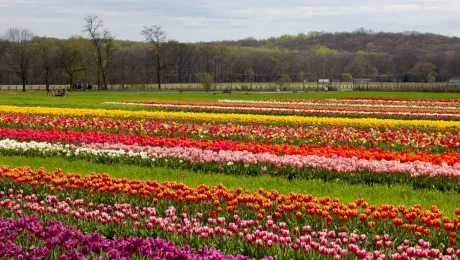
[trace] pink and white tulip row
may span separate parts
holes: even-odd
[[[172,159],[180,163],[187,162],[193,164],[204,164],[215,163],[222,167],[230,167],[237,163],[242,164],[244,168],[255,167],[262,172],[266,171],[268,165],[276,168],[289,167],[299,169],[310,168],[345,173],[369,171],[377,174],[382,173],[398,173],[408,174],[412,177],[439,177],[460,178],[460,164],[450,165],[444,163],[437,165],[426,162],[402,162],[394,160],[370,160],[354,158],[348,158],[336,156],[329,158],[319,155],[284,155],[280,156],[270,153],[253,153],[245,151],[235,151],[225,150],[215,151],[189,147],[163,147],[98,143],[83,143],[79,145],[71,144],[72,145],[53,144],[42,142],[21,142],[7,139],[0,141],[0,147],[5,153],[34,151],[44,155],[55,154],[61,154],[65,156],[87,157],[130,158],[137,158],[154,162],[159,159],[165,160]]]
[[[434,165],[430,163],[422,162],[402,162],[391,160],[369,160],[353,158],[335,157],[329,158],[316,155],[303,156],[299,155],[287,155],[279,156],[269,153],[253,153],[245,151],[229,151],[223,150],[219,151],[203,150],[195,148],[181,147],[153,147],[133,145],[93,143],[89,144],[81,144],[81,146],[70,146],[78,152],[101,153],[113,154],[113,156],[121,156],[125,155],[132,156],[138,155],[144,158],[163,158],[168,157],[191,162],[206,163],[218,163],[224,165],[230,166],[234,163],[244,163],[245,165],[262,164],[268,164],[280,167],[286,166],[297,168],[305,168],[309,167],[317,169],[321,169],[343,173],[347,173],[365,171],[370,171],[376,173],[408,173],[413,177],[427,176],[434,177],[460,177],[460,164],[456,164],[452,166],[446,164],[440,165]]]

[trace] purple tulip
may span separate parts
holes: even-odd
[[[151,259],[175,259],[194,260],[203,259],[246,260],[250,258],[241,256],[233,256],[225,255],[216,249],[204,247],[199,250],[192,249],[188,246],[175,246],[173,242],[164,240],[157,238],[144,238],[134,237],[126,238],[108,239],[98,233],[84,234],[74,226],[66,226],[62,223],[55,220],[51,220],[45,225],[35,216],[29,216],[16,219],[10,219],[0,218],[0,257],[1,258],[32,259],[41,259],[49,257],[54,250],[60,254],[58,260],[85,259],[84,255],[92,253],[106,255],[111,259],[130,259],[132,255],[139,255]],[[47,248],[31,247],[28,249],[21,246],[26,240],[45,244]],[[102,256],[95,259],[104,259]],[[5,243],[1,241],[8,241]],[[268,257],[265,259],[272,259]]]

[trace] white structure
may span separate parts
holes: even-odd
[[[330,80],[328,79],[320,79],[319,78],[318,83],[330,83]]]
[[[460,83],[460,77],[454,77],[450,79],[449,78],[449,83]]]

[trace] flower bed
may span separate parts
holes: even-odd
[[[124,119],[83,117],[39,115],[32,115],[12,113],[0,114],[0,126],[7,128],[44,129],[79,131],[93,131],[115,133],[122,133],[151,134],[159,136],[171,136],[175,137],[186,136],[193,139],[226,139],[242,141],[254,141],[275,143],[306,144],[334,144],[367,147],[379,147],[385,149],[395,149],[399,150],[416,149],[438,152],[450,150],[460,151],[460,134],[452,133],[448,131],[440,131],[420,129],[394,128],[382,128],[378,129],[358,127],[332,126],[317,126],[313,125],[301,126],[254,124],[243,124],[212,122],[196,122],[141,119]]]
[[[337,198],[319,198],[306,193],[282,194],[276,190],[257,190],[229,189],[222,185],[189,187],[177,181],[162,182],[112,178],[106,174],[81,175],[73,173],[65,174],[59,169],[49,173],[42,169],[34,171],[26,167],[14,169],[0,165],[0,258],[49,259],[266,259],[390,259],[427,258],[448,259],[460,257],[460,246],[457,241],[460,230],[460,209],[445,213],[435,206],[373,205],[362,198],[345,204]],[[101,163],[182,169],[189,174],[196,172],[217,174],[282,176],[294,182],[296,178],[346,181],[350,184],[410,185],[415,188],[460,192],[460,122],[452,121],[317,117],[172,111],[140,111],[0,106],[0,156],[52,157]],[[182,102],[153,102],[154,106],[167,105],[179,110],[187,109],[220,112],[228,108],[236,112],[292,113],[323,113],[317,111],[335,106],[347,106],[343,115],[349,117],[367,113],[378,116],[409,116],[449,119],[458,115],[460,101],[422,101],[374,99],[338,99],[325,101],[225,101],[210,103]]]
[[[98,233],[83,234],[80,230],[73,226],[55,220],[51,220],[45,225],[35,216],[23,217],[17,219],[7,218],[8,219],[0,218],[0,239],[7,242],[0,243],[0,257],[8,259],[10,258],[23,259],[43,259],[47,258],[56,259],[86,259],[88,258],[102,260],[103,259],[129,259],[133,258],[156,259],[196,259],[231,260],[235,259],[242,260],[249,259],[248,257],[223,255],[220,251],[211,248],[209,251],[206,247],[199,250],[192,250],[186,245],[179,247],[170,242],[157,238],[138,238],[136,237],[109,239]],[[268,257],[265,259],[272,259]]]
[[[0,211],[4,219],[0,219],[1,236],[7,237],[12,243],[7,244],[8,252],[39,254],[53,252],[57,254],[78,254],[96,257],[104,252],[110,254],[112,248],[116,247],[113,253],[129,255],[134,253],[163,255],[170,254],[198,258],[241,254],[251,257],[263,258],[267,255],[277,256],[283,259],[326,256],[363,258],[371,256],[402,257],[406,255],[420,256],[426,253],[434,257],[459,254],[456,238],[460,231],[459,215],[460,209],[456,211],[454,219],[447,218],[434,206],[425,211],[419,204],[412,207],[386,205],[374,206],[361,199],[349,204],[342,204],[338,198],[319,198],[306,194],[281,194],[275,190],[267,191],[260,189],[254,192],[228,189],[221,185],[210,187],[203,185],[192,188],[180,183],[115,179],[105,175],[94,174],[84,177],[77,174],[63,174],[59,169],[53,172],[33,171],[27,168],[12,169],[6,166],[1,166],[0,186],[8,192],[0,192]],[[148,237],[160,237],[188,247],[176,247],[161,240]],[[206,248],[211,245],[217,246],[218,250],[195,250],[189,248]],[[234,259],[229,256],[205,259]]]
[[[265,123],[288,124],[303,125],[307,124],[312,125],[337,125],[363,127],[393,127],[415,128],[446,129],[456,129],[460,128],[460,122],[456,121],[413,120],[382,119],[372,118],[344,118],[322,117],[287,116],[265,115],[239,114],[196,113],[179,111],[178,112],[166,111],[137,111],[115,110],[93,109],[63,108],[33,107],[5,106],[0,106],[0,113],[13,113],[35,115],[57,115],[101,117],[122,118],[140,118],[157,119],[203,121],[213,121],[243,123]]]
[[[280,99],[267,99],[260,101],[240,101],[249,103],[256,102],[269,103],[282,104],[286,103],[305,104],[312,104],[327,105],[338,106],[342,105],[360,107],[386,107],[417,108],[440,109],[460,109],[460,100],[452,100],[430,99],[409,99],[387,98],[349,98],[327,99],[288,99],[282,98]],[[233,101],[225,100],[225,102],[231,102]]]
[[[85,132],[21,129],[0,129],[0,151],[1,155],[54,156],[60,156],[70,159],[82,159],[102,163],[118,163],[175,168],[181,168],[200,171],[245,175],[274,174],[290,178],[321,179],[327,180],[336,178],[359,183],[410,183],[417,187],[428,187],[445,190],[460,190],[460,154],[456,152],[447,152],[440,154],[432,154],[431,152],[382,150],[378,148],[367,148],[350,146],[312,145],[295,146],[286,144],[274,144],[254,142],[244,142],[225,140],[207,140],[146,135],[129,135],[98,132]]]
[[[147,135],[129,135],[95,132],[82,132],[24,129],[4,129],[0,128],[0,138],[14,139],[24,141],[42,141],[50,143],[62,142],[67,143],[99,143],[148,146],[171,147],[188,147],[216,151],[245,151],[253,153],[266,153],[276,155],[320,155],[327,158],[335,157],[354,158],[370,160],[396,160],[402,162],[427,162],[436,165],[440,165],[445,164],[453,166],[460,162],[460,154],[455,152],[448,152],[440,154],[433,154],[430,152],[420,152],[383,150],[378,148],[368,148],[347,146],[309,145],[304,145],[296,146],[285,144],[273,144],[254,142],[248,142],[242,143],[237,141],[225,140],[198,140],[186,138],[162,137]]]
[[[370,116],[380,118],[424,119],[458,120],[460,117],[460,111],[456,109],[450,109],[418,108],[392,107],[384,106],[380,107],[366,106],[357,107],[337,104],[335,107],[330,106],[286,103],[279,104],[266,102],[240,102],[236,101],[228,102],[210,102],[188,101],[170,101],[148,100],[130,100],[132,101],[112,102],[106,102],[106,104],[127,105],[150,107],[164,110],[202,112],[200,111],[223,113],[245,113],[268,114],[294,115],[313,116],[329,116],[352,117],[366,117]]]

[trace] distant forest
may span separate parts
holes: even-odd
[[[200,75],[206,74],[212,77],[214,82],[274,82],[281,78],[294,82],[313,81],[324,78],[334,81],[347,81],[358,78],[366,78],[375,81],[400,81],[423,82],[446,81],[456,76],[460,76],[460,38],[427,33],[411,32],[395,33],[375,32],[361,28],[352,32],[340,32],[336,33],[318,32],[300,33],[296,35],[284,35],[260,40],[249,38],[233,41],[186,43],[169,40],[165,31],[158,25],[138,29],[146,40],[142,42],[117,40],[96,16],[87,16],[84,21],[84,33],[67,39],[59,39],[36,36],[29,30],[22,28],[10,28],[2,35],[0,43],[0,84],[16,84],[20,85],[33,84],[72,84],[77,81],[87,81],[100,85],[102,90],[109,84],[157,84],[160,89],[162,83],[183,83],[196,82]]]

